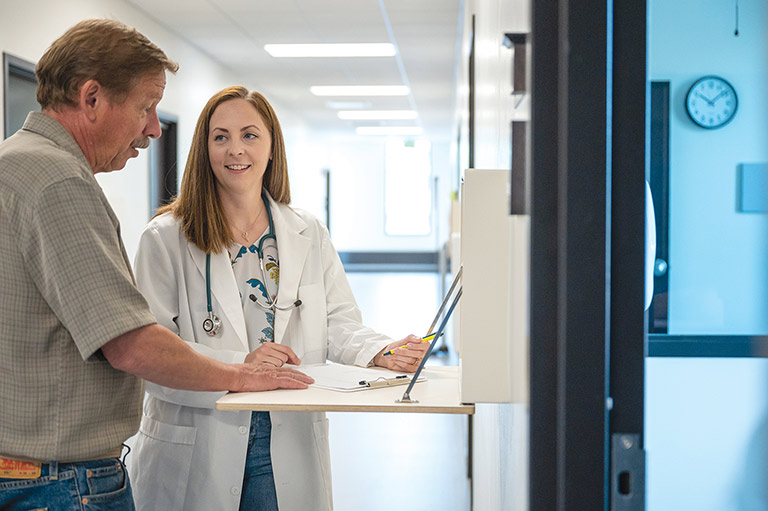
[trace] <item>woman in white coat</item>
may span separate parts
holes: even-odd
[[[263,95],[233,86],[212,96],[198,120],[179,196],[150,222],[142,235],[136,257],[136,279],[159,323],[173,330],[198,351],[225,362],[253,362],[276,366],[331,361],[362,366],[377,365],[400,371],[414,372],[429,346],[413,335],[396,342],[365,327],[326,227],[311,215],[289,206],[290,196],[283,138],[277,117]],[[214,406],[221,393],[179,391],[148,383],[143,418],[129,469],[138,510],[256,510],[307,511],[332,509],[328,422],[323,413],[216,411]],[[392,348],[396,354],[383,357]]]

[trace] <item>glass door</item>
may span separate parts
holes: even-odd
[[[651,102],[651,176],[659,238],[654,270],[656,286],[649,322],[649,357],[646,364],[646,408],[645,427],[648,462],[648,510],[689,509],[704,511],[734,511],[768,509],[768,360],[768,157],[768,95],[765,85],[768,74],[768,4],[759,0],[735,1],[649,0],[648,36],[648,70],[653,96]]]

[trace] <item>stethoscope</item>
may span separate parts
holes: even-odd
[[[202,326],[203,330],[210,336],[215,336],[221,329],[222,323],[219,317],[213,313],[211,295],[210,258],[210,254],[206,254],[206,287],[207,307],[208,317],[203,321]],[[262,198],[264,202],[268,218],[268,231],[260,240],[256,249],[259,260],[259,264],[262,276],[262,281],[266,291],[267,281],[267,276],[264,262],[263,247],[264,243],[270,239],[276,241],[276,236],[274,230],[274,225],[270,207],[266,198],[262,192]],[[297,300],[290,305],[281,307],[277,305],[276,299],[271,299],[267,290],[266,304],[260,303],[254,294],[249,294],[249,299],[266,312],[271,311],[273,314],[277,310],[285,311],[297,308],[302,304],[302,300]]]

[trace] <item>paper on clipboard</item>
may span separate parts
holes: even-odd
[[[350,392],[390,386],[408,384],[411,380],[410,375],[395,372],[384,369],[367,368],[333,363],[295,366],[296,369],[312,377],[316,382],[310,386],[342,392]],[[417,382],[424,381],[426,378],[420,377]],[[360,382],[371,382],[370,385]]]

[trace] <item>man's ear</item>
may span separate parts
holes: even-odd
[[[80,107],[86,115],[88,119],[92,121],[96,119],[99,110],[106,105],[105,91],[98,81],[91,79],[83,83],[80,89],[80,95],[79,97]]]

